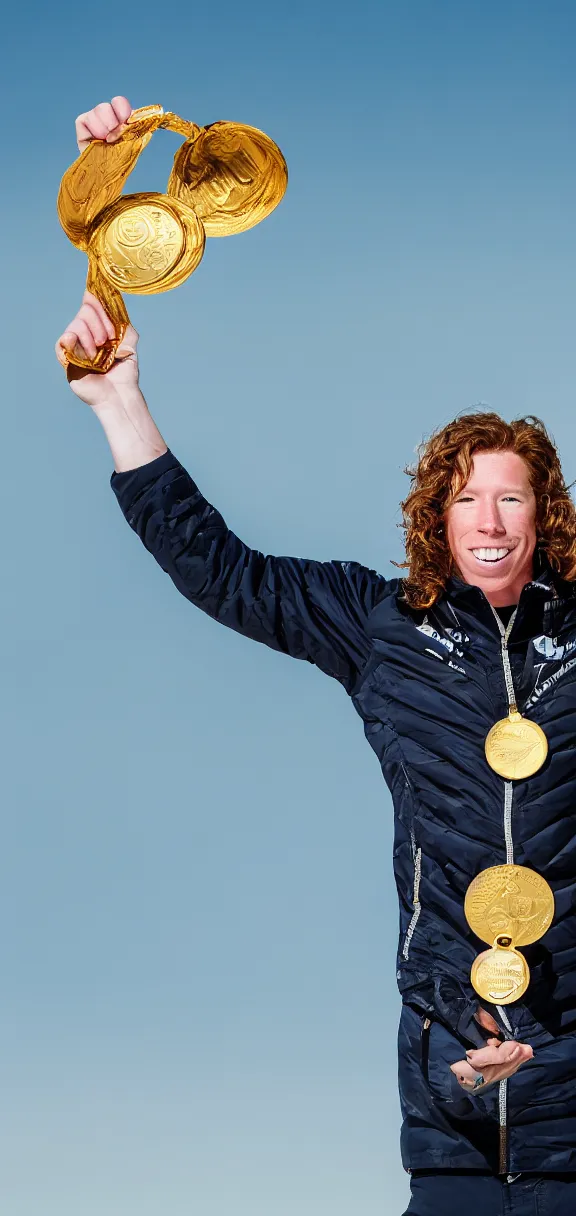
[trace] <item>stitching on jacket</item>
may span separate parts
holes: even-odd
[[[499,1113],[500,1133],[499,1156],[499,1175],[505,1174],[507,1169],[507,1079],[499,1081]]]
[[[412,846],[414,861],[413,909],[413,913],[405,936],[402,953],[404,959],[408,961],[411,941],[421,912],[421,905],[419,897],[419,892],[421,877],[421,868],[422,852],[421,848],[417,848],[414,833],[411,831]]]

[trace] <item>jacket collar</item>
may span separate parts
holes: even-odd
[[[568,600],[573,600],[576,595],[576,583],[563,580],[552,569],[544,553],[538,550],[535,558],[533,578],[522,590],[511,635],[511,641],[521,641],[529,637],[536,636],[541,632],[553,632],[557,613]],[[479,622],[483,622],[491,632],[499,633],[493,610],[481,589],[453,576],[448,581],[443,599],[453,606],[453,610],[469,613]]]
[[[573,598],[576,594],[576,582],[563,580],[551,567],[546,556],[542,550],[536,550],[533,579],[523,587],[520,599],[520,604],[529,596],[536,596],[542,599],[557,599],[564,600]],[[445,594],[449,600],[453,602],[465,600],[472,604],[481,601],[487,603],[486,597],[480,588],[465,582],[457,576],[451,576],[447,582]]]

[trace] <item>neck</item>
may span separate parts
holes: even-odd
[[[521,573],[514,579],[501,585],[497,584],[495,580],[479,582],[472,585],[478,586],[490,604],[496,608],[516,605],[519,601],[522,590],[533,577],[533,570],[531,565],[530,568]],[[456,570],[457,575],[462,579],[462,574]]]
[[[517,589],[515,588],[505,589],[499,592],[494,592],[481,588],[489,603],[495,608],[506,607],[514,605],[518,603],[524,583]]]

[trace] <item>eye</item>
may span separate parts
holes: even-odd
[[[503,497],[503,501],[507,501],[518,502],[521,500],[518,497],[511,495]]]
[[[469,502],[473,501],[473,500],[472,496],[461,496],[456,499],[455,498],[455,503],[462,503]]]

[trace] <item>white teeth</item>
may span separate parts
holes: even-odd
[[[481,561],[490,562],[498,561],[507,556],[510,551],[508,548],[480,548],[472,550],[475,557]]]

